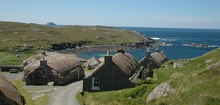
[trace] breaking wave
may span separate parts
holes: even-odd
[[[150,37],[154,40],[161,40],[161,38],[155,37]]]

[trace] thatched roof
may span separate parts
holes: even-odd
[[[1,100],[0,98],[1,101],[5,101],[6,103],[14,105],[14,104],[17,105],[23,105],[24,103],[24,98],[19,92],[16,88],[16,87],[13,86],[1,73],[0,75],[0,96]]]
[[[134,65],[131,66],[135,66],[132,68],[136,68],[136,69],[140,67],[140,65],[134,56],[133,56],[129,53],[125,53],[125,54],[131,61]]]
[[[102,62],[98,61],[100,60],[95,57],[91,57],[93,58],[88,59],[86,63],[85,64],[86,66],[91,65],[93,67],[99,66],[98,65]]]
[[[158,66],[156,67],[160,67],[162,64],[162,62],[163,64],[165,60],[166,61],[168,59],[165,55],[160,52],[155,52],[151,54],[150,58],[145,57],[143,58],[139,61],[141,65],[143,65],[147,66],[149,62],[153,62]]]
[[[61,75],[66,73],[67,72],[71,71],[69,70],[73,70],[77,67],[81,66],[80,62],[77,62],[76,60],[68,58],[60,58],[58,59],[57,57],[57,59],[49,61],[48,60],[47,66],[43,68],[44,67],[40,67],[40,60],[34,62],[29,64],[24,68],[24,72],[27,73],[28,76],[30,74],[39,68],[48,69],[48,70],[52,70],[58,74],[62,74]]]
[[[77,60],[67,58],[65,59],[60,59],[54,60],[50,62],[48,62],[48,66],[52,68],[54,70],[62,74],[63,73],[66,71],[73,70],[78,67],[81,66],[81,63],[76,61]]]
[[[113,62],[118,65],[125,74],[127,77],[131,77],[133,74],[134,72],[135,74],[136,69],[140,67],[140,66],[136,59],[131,55],[127,53],[126,54],[118,53],[114,55],[113,58]]]
[[[104,62],[104,57],[100,57],[99,60],[100,62]]]
[[[154,52],[156,53],[151,54],[151,56],[159,65],[163,65],[162,64],[165,60],[166,59],[168,58],[163,54],[159,52]]]
[[[41,53],[38,54],[30,57],[25,60],[25,62],[30,63],[35,62],[39,60],[44,59],[50,61],[57,59],[64,58],[65,58],[67,57],[62,54],[54,52],[45,52],[45,55]]]
[[[119,53],[115,54],[112,58],[113,62],[111,66],[113,68],[111,69],[119,70],[128,78],[132,76],[140,66],[136,59],[130,54],[129,53],[121,54],[123,53]],[[103,69],[105,64],[103,61],[102,63],[97,66],[93,71],[91,74],[92,76],[92,74],[97,72],[98,71]]]

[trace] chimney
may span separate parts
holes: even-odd
[[[146,54],[146,58],[150,58],[151,54],[150,48],[147,48]]]
[[[162,50],[161,54],[162,53],[164,56],[165,52]]]
[[[46,67],[47,65],[47,60],[44,60],[44,57],[41,61],[40,59],[40,66],[42,67]]]
[[[125,51],[122,49],[122,46],[118,51],[117,49],[117,53],[121,53],[124,54]]]
[[[109,51],[107,51],[107,54],[108,55],[104,56],[104,65],[109,67],[110,65],[111,67],[112,61],[112,56],[111,56]]]
[[[160,52],[159,47],[158,49],[158,45],[155,51],[158,52]]]

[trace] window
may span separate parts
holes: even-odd
[[[99,89],[100,83],[100,79],[95,77],[93,78],[92,79],[92,90],[101,90]]]

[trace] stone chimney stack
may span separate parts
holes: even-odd
[[[158,49],[158,45],[155,51],[158,52],[160,52],[159,47]]]
[[[162,53],[164,56],[165,52],[162,50],[161,54]]]
[[[104,56],[104,62],[105,66],[109,67],[110,65],[111,67],[112,61],[112,56],[111,56],[109,51],[107,51],[107,54],[108,55]]]
[[[46,67],[47,65],[47,60],[44,60],[44,57],[41,61],[40,59],[40,66],[42,67]]]
[[[122,48],[122,46],[118,51],[117,49],[117,53],[121,53],[124,54],[125,52]]]
[[[146,58],[150,58],[151,54],[150,48],[147,48],[146,54]]]

